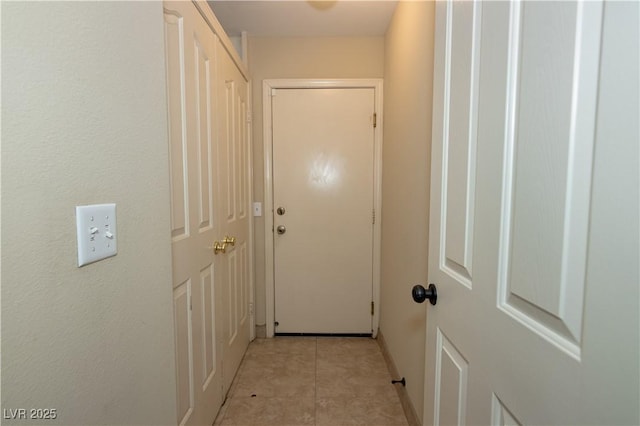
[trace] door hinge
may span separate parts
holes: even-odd
[[[272,98],[274,96],[276,96],[276,90],[277,89],[273,88],[271,90],[271,94]]]
[[[373,316],[374,315],[375,303],[374,301],[371,301],[371,316]]]
[[[373,116],[373,127],[376,128],[377,126],[377,113],[374,113]]]
[[[376,218],[376,213],[374,208],[372,211],[372,224],[375,224]]]
[[[251,123],[252,121],[251,113],[248,109],[246,115],[247,115],[246,118],[247,123]]]

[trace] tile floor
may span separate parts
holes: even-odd
[[[257,339],[251,343],[229,392],[229,396],[214,425],[353,425],[386,426],[407,425],[407,421],[377,341],[370,338],[313,337],[278,337],[273,339]]]

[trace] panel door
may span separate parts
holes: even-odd
[[[168,103],[171,192],[171,222],[177,386],[178,424],[212,424],[222,402],[222,348],[219,343],[221,324],[217,316],[219,307],[216,283],[218,273],[222,262],[214,257],[211,247],[219,231],[215,214],[217,180],[215,170],[215,128],[216,37],[191,2],[168,2],[164,5]]]
[[[374,88],[316,88],[311,89],[276,89],[272,95],[273,168],[274,225],[275,307],[276,333],[372,333],[372,302],[374,175]]]
[[[446,2],[436,4],[436,32],[429,277],[438,287],[438,303],[428,310],[424,424],[638,424],[638,106],[638,3],[562,2]]]
[[[249,144],[248,99],[248,84],[232,60],[219,42],[218,69],[219,75],[217,96],[219,124],[217,131],[218,136],[217,161],[219,180],[219,208],[220,228],[223,235],[234,239],[233,243],[227,244],[226,253],[219,256],[223,261],[220,277],[224,350],[224,390],[228,391],[250,340],[250,329],[253,325],[250,320],[250,237],[249,233],[251,216],[249,207],[251,198],[249,176],[250,155]]]

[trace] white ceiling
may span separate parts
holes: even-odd
[[[321,1],[299,0],[271,0],[253,1],[239,0],[231,1],[209,0],[209,4],[228,35],[237,36],[243,31],[255,36],[383,36],[386,31],[397,4],[397,0],[325,0]]]

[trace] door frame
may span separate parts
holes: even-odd
[[[373,227],[373,269],[372,296],[375,308],[372,318],[372,338],[377,336],[379,323],[381,228],[381,210],[382,188],[381,184],[382,168],[383,114],[382,102],[383,94],[383,79],[264,79],[263,84],[263,141],[264,163],[264,203],[265,271],[266,319],[266,335],[270,338],[274,336],[275,306],[274,247],[274,239],[273,226],[274,221],[273,202],[272,115],[271,94],[273,89],[286,88],[306,89],[323,88],[374,88],[374,110],[377,120],[374,132],[374,206],[376,217]]]

